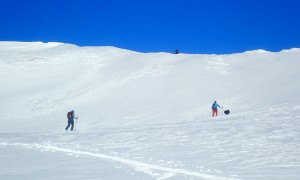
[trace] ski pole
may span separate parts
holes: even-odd
[[[224,113],[223,104],[222,107],[221,110],[222,108],[222,113],[221,113],[223,117]]]
[[[76,131],[77,124],[78,118],[79,117],[74,118],[76,119],[75,128],[74,126],[74,131]]]

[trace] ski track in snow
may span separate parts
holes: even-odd
[[[15,146],[27,148],[31,149],[34,148],[36,149],[49,151],[56,152],[60,152],[65,153],[69,155],[83,156],[94,157],[109,160],[127,165],[133,168],[137,171],[145,173],[145,174],[157,176],[157,174],[155,174],[151,173],[151,170],[156,170],[166,172],[166,173],[157,178],[158,180],[162,179],[166,179],[170,178],[176,174],[180,174],[183,175],[196,177],[204,179],[215,180],[236,180],[236,178],[218,177],[220,176],[210,175],[206,174],[188,170],[175,168],[170,168],[141,162],[123,158],[115,156],[111,156],[103,154],[84,151],[74,150],[50,145],[21,143],[12,143],[2,142],[1,141],[0,146]]]

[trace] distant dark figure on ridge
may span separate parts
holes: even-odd
[[[177,48],[175,51],[175,54],[179,54],[179,50]]]

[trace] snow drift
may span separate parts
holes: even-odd
[[[126,166],[115,168],[110,163],[109,175],[95,169],[90,174],[78,173],[78,179],[121,179],[125,177],[129,179],[182,179],[186,178],[215,179],[235,178],[240,179],[281,179],[285,177],[297,180],[300,176],[299,106],[300,74],[300,49],[295,48],[274,53],[262,50],[226,55],[148,53],[140,53],[113,47],[79,47],[74,45],[61,43],[23,42],[0,42],[0,97],[0,131],[3,135],[0,139],[0,151],[9,154],[8,149],[14,149],[16,156],[20,156],[20,151],[15,150],[15,146],[73,154],[80,156],[96,157]],[[77,131],[70,136],[65,136],[66,113],[73,109],[79,117]],[[217,119],[211,117],[211,105],[215,100],[226,109],[230,109],[231,116],[220,115]],[[0,177],[18,179],[20,176],[9,174],[10,170],[0,170]],[[26,173],[30,179],[39,179],[30,169]],[[54,179],[67,178],[61,172],[59,177],[55,176]],[[10,160],[8,155],[2,157],[4,162]],[[107,163],[100,162],[99,168],[107,166]],[[56,164],[51,159],[47,165]],[[28,152],[28,156],[34,159],[34,155]],[[86,166],[91,162],[85,160]],[[95,150],[102,153],[91,153]],[[21,165],[16,162],[15,167]],[[19,170],[13,171],[22,174]],[[55,168],[51,171],[58,172]]]

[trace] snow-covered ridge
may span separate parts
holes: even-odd
[[[247,51],[243,52],[246,54],[259,54],[274,53],[289,52],[299,52],[300,50],[300,48],[292,48],[290,49],[284,49],[278,52],[274,52],[268,51],[262,49]]]
[[[108,46],[102,47],[80,47],[73,45],[60,43],[24,42],[0,42],[0,65],[2,66],[1,83],[4,87],[1,91],[3,98],[8,100],[1,110],[5,121],[19,115],[10,115],[15,108],[20,109],[24,117],[33,119],[42,115],[61,113],[70,108],[86,108],[85,114],[94,114],[98,116],[103,116],[100,124],[110,126],[114,124],[118,124],[128,117],[138,116],[138,121],[132,121],[128,124],[137,123],[149,123],[148,118],[153,122],[167,121],[172,115],[168,111],[175,112],[184,117],[189,114],[192,109],[198,109],[197,117],[209,117],[209,111],[202,114],[212,101],[217,100],[223,101],[228,106],[236,106],[242,108],[238,104],[246,100],[256,104],[270,104],[274,101],[284,102],[289,99],[289,93],[296,93],[299,87],[298,80],[290,77],[297,77],[300,53],[299,49],[294,49],[273,53],[262,50],[252,51],[237,54],[221,55],[197,55],[181,54],[177,55],[165,53],[139,53]],[[110,119],[108,116],[115,107],[118,113],[113,113],[114,118]],[[156,116],[147,115],[150,109]],[[101,113],[97,110],[97,106],[103,107]],[[124,109],[119,111],[117,107],[124,105]],[[14,101],[10,101],[9,98],[19,97]],[[263,102],[255,100],[258,95]],[[250,88],[252,93],[246,93]],[[275,95],[280,98],[272,99]],[[138,111],[137,107],[144,107]],[[121,124],[126,125],[127,121]],[[107,103],[111,105],[109,109]],[[130,109],[135,109],[133,113]]]
[[[114,47],[80,47],[75,45],[60,43],[22,42],[0,42],[0,124],[0,152],[1,156],[0,179],[40,179],[42,175],[51,179],[67,179],[70,174],[61,173],[72,167],[72,179],[230,179],[300,179],[299,107],[300,95],[300,70],[300,49],[295,48],[278,52],[268,52],[264,50],[258,50],[226,55],[151,53],[141,53]],[[73,109],[79,117],[75,132],[63,132],[66,125],[66,113]],[[230,109],[231,115],[226,117],[220,109],[220,117],[211,118],[211,103],[216,100],[225,109]],[[31,162],[24,166],[23,162]]]
[[[60,48],[61,50],[66,49],[64,50],[71,49],[96,49],[100,51],[105,51],[113,53],[124,52],[129,52],[127,51],[133,52],[133,51],[122,49],[110,46],[88,46],[80,47],[76,45],[72,44],[57,42],[26,42],[8,41],[0,41],[0,50],[3,51],[20,51],[18,52],[27,51],[31,51],[46,50],[46,51],[52,48]]]
[[[44,49],[45,48],[50,48],[63,45],[70,47],[72,46],[77,47],[81,47],[74,44],[71,44],[59,42],[40,42],[42,41],[34,42],[28,42],[10,41],[0,41],[0,49],[3,50],[19,50],[23,49],[30,50],[31,48],[35,50],[38,48]],[[108,50],[109,49],[112,51],[120,50],[123,51],[130,51],[132,50],[127,50],[111,46],[83,46],[80,48],[91,48],[104,49]],[[263,49],[258,49],[256,50],[252,50],[243,52],[246,54],[255,54],[262,53],[260,54],[267,53],[279,53],[277,52],[275,52],[267,51]],[[292,48],[290,49],[284,49],[280,51],[279,52],[299,52],[300,50],[300,48]]]
[[[65,44],[64,43],[54,42],[50,42],[46,43],[42,42],[23,42],[5,41],[0,41],[0,49],[3,50],[20,50],[24,49],[27,50],[27,51],[32,49],[36,50],[40,48],[41,49],[55,47],[61,45]]]

